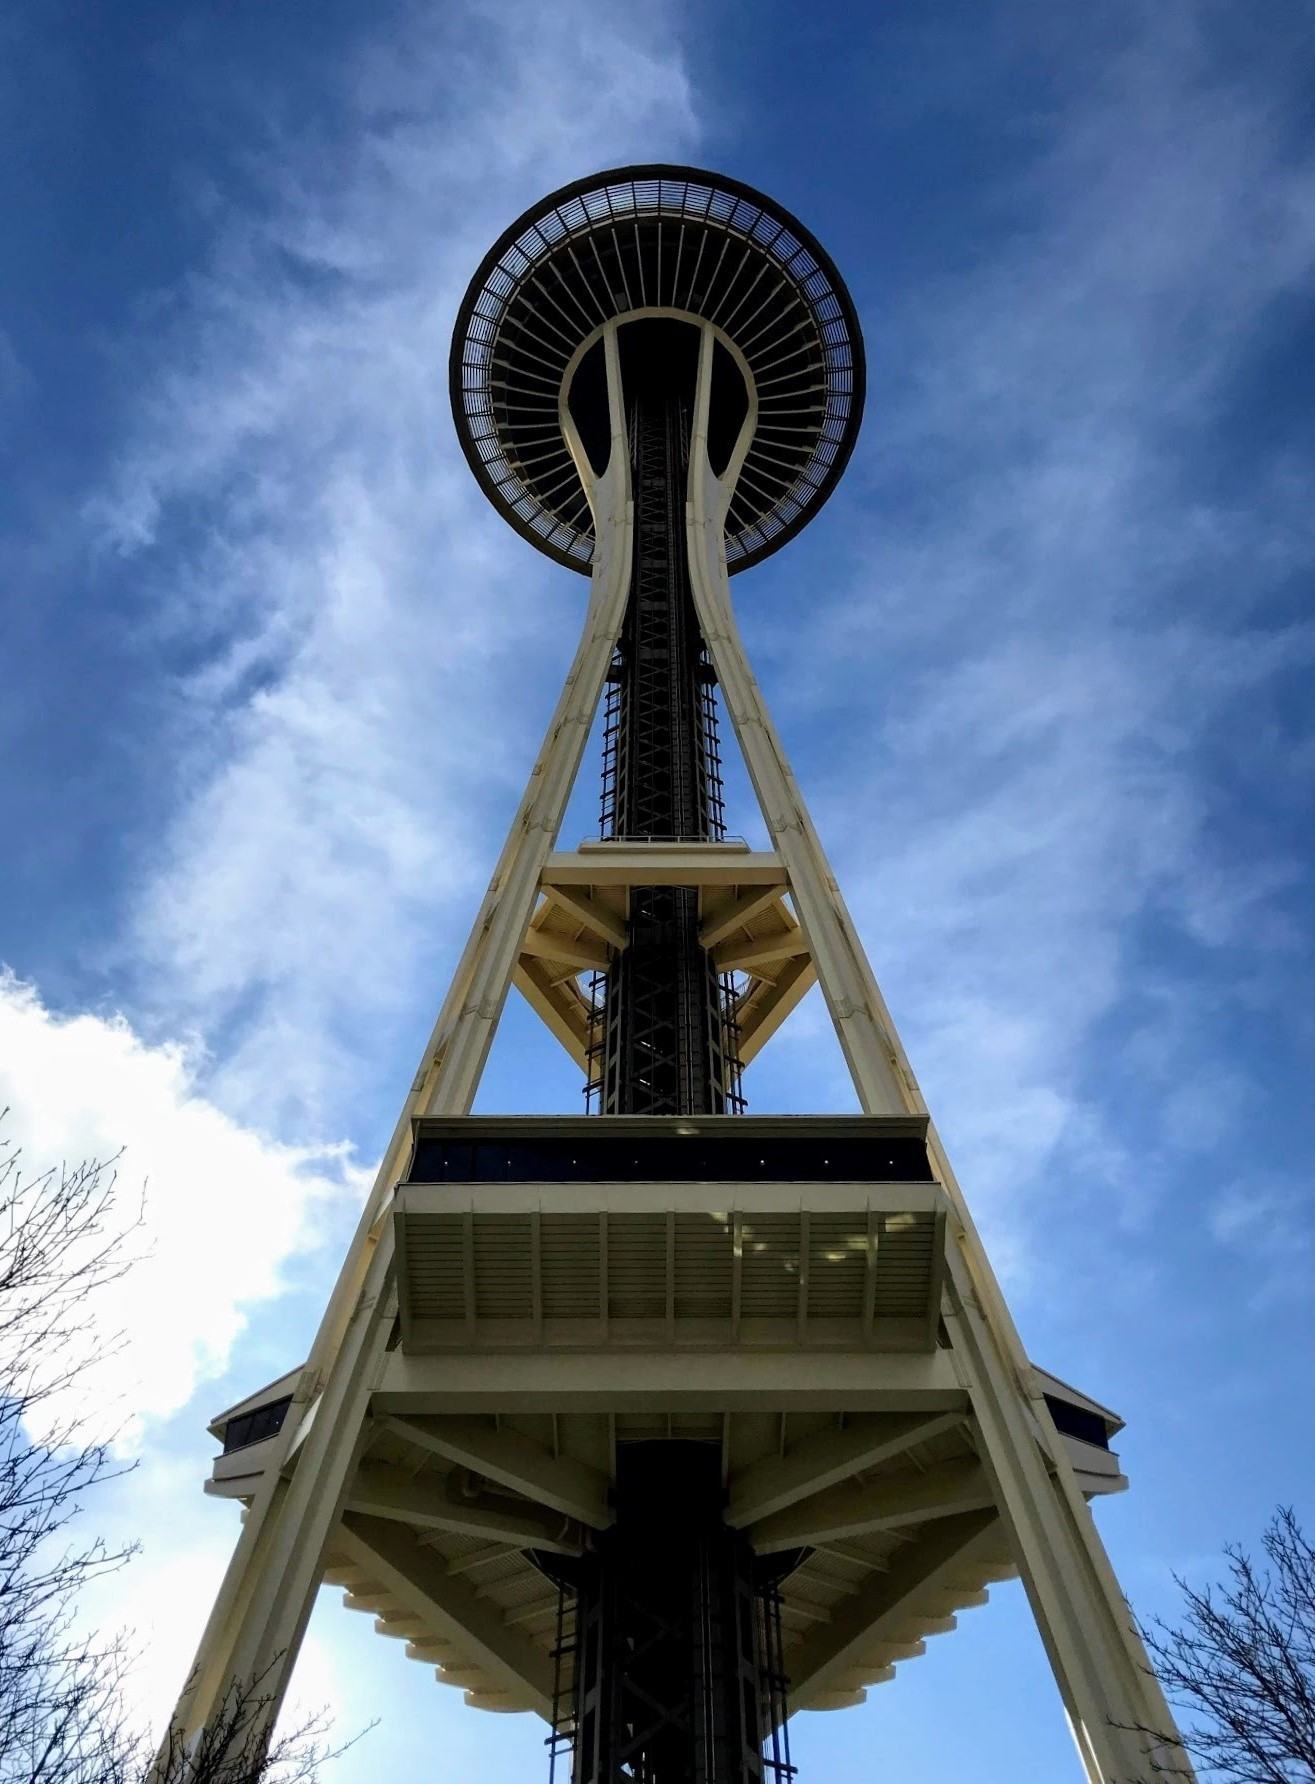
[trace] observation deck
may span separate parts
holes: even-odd
[[[591,457],[606,449],[606,431],[596,421],[604,403],[601,334],[610,322],[710,324],[717,336],[710,457],[719,472],[746,418],[752,429],[726,521],[726,567],[733,574],[762,560],[792,538],[828,497],[850,456],[861,419],[865,385],[864,351],[853,302],[825,249],[788,211],[741,182],[682,166],[634,166],[574,182],[537,203],[505,231],[479,266],[457,316],[450,362],[452,404],[463,449],[486,496],[516,530],[556,561],[587,575],[594,555],[594,525],[589,503],[563,433],[562,412],[568,410]],[[671,361],[681,356],[672,336]]]

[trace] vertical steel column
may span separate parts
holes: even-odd
[[[634,401],[630,425],[635,509],[634,560],[629,607],[614,666],[605,769],[604,814],[611,835],[639,840],[709,840],[721,835],[721,792],[710,669],[694,612],[686,558],[684,512],[689,433],[688,410],[677,397],[643,394]],[[656,887],[632,891],[628,945],[608,974],[602,996],[600,1051],[601,1109],[607,1113],[728,1113],[738,1106],[738,1070],[729,1041],[725,989],[698,937],[698,892],[689,888]]]
[[[764,1777],[759,1610],[753,1554],[746,1537],[721,1522],[720,1455],[714,1446],[670,1441],[629,1445],[618,1456],[616,1523],[581,1564],[577,1582],[575,1651],[577,1672],[575,1784],[760,1784]]]
[[[724,1523],[719,1449],[669,1440],[623,1446],[617,1457],[616,1524],[600,1536],[575,1575],[574,1784],[761,1784],[767,1716],[763,1691],[762,1621],[752,1549],[744,1536]],[[612,671],[604,765],[604,823],[607,834],[638,840],[713,840],[724,834],[713,681],[690,590],[685,521],[690,411],[677,395],[642,389],[629,414],[635,532],[630,600]],[[651,887],[631,891],[627,945],[612,965],[602,990],[601,1106],[606,1113],[728,1113],[738,1106],[738,1073],[727,1016],[728,989],[699,940],[698,893],[691,888]]]

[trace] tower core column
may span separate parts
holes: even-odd
[[[578,1564],[553,1570],[574,1598],[573,1784],[757,1784],[763,1777],[764,1600],[751,1543],[723,1520],[726,1497],[717,1450],[705,1444],[659,1438],[620,1449],[614,1488],[615,1525],[595,1535]],[[685,322],[642,321],[623,331],[620,363],[633,493],[633,567],[627,611],[613,664],[607,708],[602,809],[605,836],[632,844],[705,843],[724,836],[712,671],[690,593],[686,514],[698,331]],[[599,991],[598,1102],[605,1115],[725,1115],[737,1107],[738,1072],[728,1003],[732,982],[717,972],[700,937],[699,892],[688,886],[656,885],[630,889],[626,946],[616,954]]]
[[[604,833],[615,840],[705,842],[724,835],[713,676],[691,599],[685,524],[692,394],[661,375],[674,369],[662,350],[663,342],[688,347],[679,337],[698,338],[688,325],[635,324],[638,350],[622,357],[627,370],[643,352],[647,335],[651,353],[626,393],[634,499],[633,571],[626,619],[611,673],[602,802]],[[736,1107],[738,1072],[727,1002],[729,991],[699,940],[699,899],[693,887],[636,887],[630,893],[627,944],[605,976],[595,1048],[599,1107],[607,1114],[724,1114]],[[677,373],[689,355],[671,354]]]

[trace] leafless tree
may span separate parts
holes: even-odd
[[[106,1780],[106,1784],[314,1784],[324,1763],[344,1749],[330,1749],[324,1740],[326,1726],[323,1718],[310,1718],[269,1741],[267,1735],[271,1698],[260,1678],[247,1689],[231,1690],[194,1747],[189,1747],[173,1730],[150,1766],[137,1765],[130,1774]]]
[[[104,1420],[87,1421],[85,1391],[96,1361],[114,1344],[94,1325],[96,1297],[132,1267],[135,1218],[125,1217],[117,1199],[115,1159],[24,1177],[18,1148],[0,1141],[0,1784],[311,1784],[329,1754],[318,1720],[267,1740],[270,1698],[259,1679],[229,1694],[209,1729],[191,1746],[171,1732],[160,1753],[127,1723],[122,1692],[129,1659],[122,1637],[85,1636],[76,1612],[82,1589],[129,1560],[133,1548],[74,1541],[71,1526],[88,1492],[125,1470],[103,1438]]]
[[[1167,1696],[1184,1714],[1183,1744],[1203,1774],[1227,1784],[1315,1784],[1315,1551],[1290,1507],[1279,1509],[1262,1535],[1266,1562],[1256,1563],[1239,1545],[1226,1547],[1227,1577],[1200,1590],[1178,1579],[1185,1607],[1180,1623],[1157,1619],[1141,1632]],[[1158,1767],[1162,1774],[1174,1775],[1170,1764]]]
[[[87,1491],[121,1470],[105,1443],[89,1436],[77,1401],[93,1359],[87,1304],[129,1266],[128,1231],[117,1223],[114,1161],[24,1177],[16,1146],[0,1147],[0,1779],[91,1779],[78,1755],[112,1740],[123,1655],[117,1641],[86,1641],[75,1633],[73,1614],[78,1595],[92,1580],[125,1562],[128,1552],[94,1541],[79,1547],[68,1542],[68,1527]]]

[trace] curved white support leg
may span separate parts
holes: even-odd
[[[950,1263],[944,1310],[958,1369],[972,1401],[982,1452],[1091,1784],[1134,1784],[1148,1769],[1145,1738],[1128,1730],[1151,1727],[1173,1737],[1174,1725],[1034,1377],[970,1213],[938,1137],[929,1129],[929,1150],[956,1212],[947,1245]],[[707,450],[713,336],[704,330],[691,449],[687,531],[692,590],[699,621],[774,846],[785,866],[795,907],[862,1107],[868,1113],[927,1112],[925,1103],[749,665],[731,604],[724,550],[724,521],[733,485],[734,463],[724,483],[711,470]]]
[[[361,1450],[369,1402],[395,1315],[392,1225],[384,1217],[393,1188],[405,1171],[414,1116],[466,1112],[471,1105],[531,915],[544,865],[558,834],[623,619],[631,574],[633,512],[619,390],[619,363],[614,329],[606,340],[614,438],[607,472],[587,484],[596,519],[598,546],[583,634],[530,780],[393,1134],[280,1435],[281,1452],[253,1501],[171,1726],[189,1738],[217,1715],[235,1690],[257,1689],[272,1723],[300,1643],[329,1542]],[[279,1474],[298,1449],[290,1480]]]

